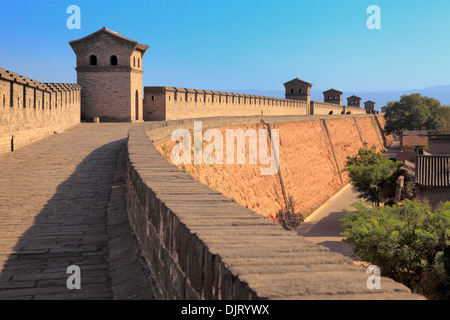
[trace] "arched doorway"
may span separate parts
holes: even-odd
[[[135,119],[138,120],[139,120],[139,95],[138,90],[136,90],[135,97]]]

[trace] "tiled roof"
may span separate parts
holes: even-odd
[[[416,166],[415,182],[420,186],[427,187],[450,187],[450,156],[438,155],[440,156],[418,156]]]
[[[285,83],[284,84],[284,85],[294,83],[300,83],[305,84],[309,86],[312,86],[312,84],[302,80],[298,78],[295,78]]]
[[[333,88],[330,89],[325,91],[324,90],[323,94],[332,93],[336,93],[340,94],[344,93],[340,91]]]
[[[79,39],[70,41],[69,44],[71,45],[79,42],[83,42],[90,39],[95,37],[96,36],[101,33],[106,33],[133,44],[137,47],[135,48],[144,52],[148,49],[148,45],[142,44],[134,40],[127,38],[120,34],[105,27],[103,27],[103,28],[91,34]]]

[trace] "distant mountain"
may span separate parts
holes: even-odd
[[[343,101],[344,105],[348,104],[346,98],[355,95],[361,97],[363,102],[369,100],[376,102],[376,109],[380,110],[384,106],[391,101],[398,101],[402,95],[405,95],[413,93],[420,93],[421,95],[431,97],[439,100],[443,105],[450,105],[450,85],[443,85],[439,86],[436,86],[423,89],[409,90],[398,90],[386,91],[388,90],[373,92],[364,91],[358,92],[344,92],[343,97]],[[250,89],[246,90],[219,90],[222,91],[240,93],[273,97],[284,98],[284,90],[265,90]],[[318,101],[323,101],[323,95],[321,91],[311,90],[311,100]]]

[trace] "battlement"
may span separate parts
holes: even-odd
[[[275,101],[279,101],[281,105],[288,105],[287,103],[291,102],[301,107],[302,103],[296,100],[292,99],[285,99],[273,97],[226,92],[197,89],[182,88],[176,87],[171,87],[165,86],[163,87],[147,87],[143,88],[148,92],[152,92],[153,90],[161,92],[175,92],[174,97],[180,99],[178,100],[182,102],[183,96],[186,100],[194,97],[189,94],[195,94],[196,101],[205,102],[205,99],[201,99],[206,97],[215,98],[206,102],[217,103],[235,103],[235,101],[242,101],[243,104],[247,103],[254,104],[264,104],[265,101],[272,105],[277,105]],[[235,98],[239,100],[233,99]]]
[[[336,114],[334,115],[339,114],[344,110],[344,106],[338,104],[323,102],[311,101],[310,104],[310,114],[313,115],[317,115]]]
[[[13,150],[18,147],[22,146],[43,138],[53,133],[67,128],[80,122],[81,86],[73,83],[42,83],[14,72],[0,68],[0,154]]]
[[[264,96],[216,91],[163,86],[156,87],[144,87],[144,121],[161,120],[170,120],[201,117],[232,116],[275,115],[308,115],[309,109],[309,104],[305,101],[286,99]]]
[[[296,96],[291,99],[286,99],[273,97],[207,90],[164,86],[156,86],[152,87],[144,87],[144,121],[160,121],[204,117],[231,116],[277,115],[317,115],[340,114],[349,112],[352,114],[366,114],[365,110],[355,106],[344,106],[340,104],[314,101],[309,101],[309,91],[306,90],[306,98],[302,100]],[[302,80],[294,79],[295,81],[299,82]],[[288,92],[290,87],[286,85]]]
[[[81,89],[80,85],[73,83],[42,83],[14,72],[0,68],[0,106],[4,108],[21,108],[48,109],[61,107],[68,108],[80,101]]]
[[[366,114],[367,112],[363,109],[359,107],[353,106],[344,106],[344,113],[349,114]]]

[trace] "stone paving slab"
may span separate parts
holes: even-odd
[[[9,153],[0,156],[0,299],[111,299],[115,297],[111,287],[109,252],[107,229],[107,209],[114,180],[119,153],[126,145],[128,129],[133,125],[128,123],[86,124],[82,123],[65,131]],[[66,272],[69,265],[78,265],[81,270],[81,290],[69,290],[66,285],[66,281],[69,276]],[[120,201],[122,201],[122,215],[126,215],[124,194],[115,197],[116,208],[120,209]],[[134,270],[120,270],[133,276],[134,272],[139,273],[138,266],[130,265]],[[133,295],[132,290],[128,290],[128,296]]]

